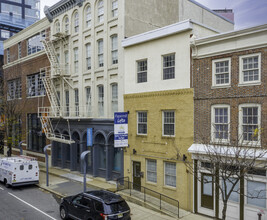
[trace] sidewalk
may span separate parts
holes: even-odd
[[[60,197],[63,197],[69,195],[73,195],[79,193],[83,191],[83,176],[78,172],[73,171],[71,172],[67,169],[49,168],[49,186],[46,186],[46,168],[40,165],[40,178],[39,187],[52,193]],[[173,217],[160,213],[139,205],[138,201],[134,201],[131,197],[130,202],[127,198],[130,196],[123,193],[122,192],[122,196],[125,197],[131,209],[131,219],[134,220],[146,219],[150,220],[167,220],[178,219]],[[87,190],[99,189],[103,189],[112,191],[116,191],[116,183],[113,181],[108,182],[102,178],[94,178],[91,176],[87,175],[86,180],[87,186]],[[180,219],[187,220],[208,220],[212,219],[203,216],[180,210],[183,214]]]

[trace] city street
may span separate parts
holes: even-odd
[[[6,188],[1,182],[0,187],[0,196],[1,200],[0,207],[0,213],[1,219],[10,220],[47,220],[51,219],[52,220],[56,220],[60,219],[58,208],[58,204],[60,201],[60,199],[47,192],[43,191],[36,186],[26,186],[14,188]]]

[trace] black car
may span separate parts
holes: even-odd
[[[131,220],[130,213],[130,208],[126,202],[121,196],[111,192],[103,190],[96,190],[94,191],[90,191],[72,196],[67,196],[69,197],[62,198],[60,206],[60,215],[63,220],[70,218],[74,219],[91,220],[111,220],[115,219],[124,220]]]

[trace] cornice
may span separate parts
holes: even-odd
[[[140,98],[154,97],[165,96],[185,95],[193,95],[193,89],[191,88],[187,89],[185,89],[169,90],[164,91],[148,92],[142,93],[126,94],[124,96],[125,99]]]

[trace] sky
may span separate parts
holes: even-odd
[[[196,1],[207,7],[211,9],[233,9],[235,16],[235,29],[239,29],[258,25],[267,23],[267,0],[194,0]],[[60,0],[40,0],[41,4],[41,18],[45,17],[44,16],[44,12],[43,14],[45,4],[46,6],[51,6],[59,1]]]

